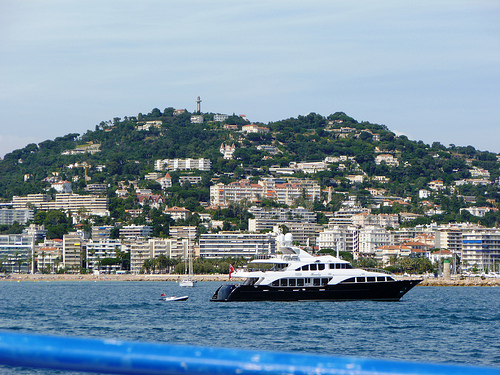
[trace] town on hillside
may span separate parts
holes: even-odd
[[[0,206],[0,273],[182,274],[186,272],[185,259],[194,259],[194,272],[201,274],[225,274],[230,263],[240,267],[257,256],[279,253],[280,247],[276,240],[276,233],[291,233],[295,244],[314,254],[327,252],[343,258],[360,267],[382,268],[393,273],[439,275],[448,261],[454,274],[498,277],[500,269],[499,187],[500,163],[498,155],[478,151],[471,147],[444,146],[436,142],[431,146],[396,136],[384,126],[358,122],[341,112],[325,117],[314,114],[267,124],[251,123],[245,116],[202,112],[199,96],[194,111],[170,108],[101,123],[84,135],[72,134],[15,151],[0,161],[2,195]]]

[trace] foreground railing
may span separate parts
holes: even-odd
[[[0,365],[121,374],[183,374],[266,375],[285,374],[292,375],[355,374],[360,375],[379,374],[408,374],[418,375],[479,374],[483,375],[500,374],[500,368],[491,368],[403,362],[372,359],[270,352],[230,349],[129,342],[107,339],[102,340],[32,335],[4,332],[0,332]]]

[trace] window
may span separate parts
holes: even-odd
[[[366,281],[365,278],[366,277],[356,277],[356,282],[358,283],[362,283]]]
[[[313,281],[313,285],[316,286],[320,286],[321,284],[321,279],[319,278],[314,278]]]
[[[288,286],[288,279],[280,279],[280,286],[284,286],[284,287]]]
[[[304,271],[308,271],[309,269],[309,265],[305,265],[303,266],[302,267],[303,272]]]
[[[323,285],[327,285],[330,279],[328,278],[322,278],[321,280],[321,284]]]
[[[335,269],[336,267],[335,268],[336,265],[332,263],[330,264],[329,265],[330,270],[331,269]]]
[[[289,286],[293,287],[296,286],[296,279],[289,279],[288,282],[289,282]]]
[[[375,277],[367,277],[367,282],[375,282]]]
[[[272,282],[272,286],[279,286],[279,280],[276,280]]]
[[[316,271],[317,269],[317,265],[315,264],[310,264],[309,266],[311,271]]]
[[[297,280],[297,286],[304,286],[304,279],[300,278],[298,279]]]
[[[350,278],[345,280],[344,279],[343,283],[353,283],[355,282],[355,278],[353,277]]]
[[[387,279],[383,276],[380,277],[379,275],[377,278],[377,281],[382,281],[382,282],[386,280]]]
[[[325,268],[325,264],[318,264],[318,270],[324,270]]]

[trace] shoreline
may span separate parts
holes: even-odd
[[[140,275],[128,274],[123,275],[107,274],[96,275],[90,274],[10,274],[0,279],[0,281],[13,281],[17,282],[26,281],[36,282],[65,281],[141,281],[149,282],[154,281],[165,281],[176,282],[180,280],[183,275],[177,274],[138,274]],[[500,286],[500,278],[464,277],[454,277],[447,279],[440,277],[429,277],[424,279],[418,286],[460,286],[464,287],[469,286]],[[228,282],[228,275],[194,275],[193,277],[197,282],[211,281]],[[396,280],[415,279],[419,277],[408,277],[396,276]],[[238,283],[244,280],[240,278],[233,278],[231,281]]]

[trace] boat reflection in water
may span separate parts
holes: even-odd
[[[382,271],[371,271],[363,269],[353,268],[350,263],[332,255],[313,256],[300,248],[292,245],[292,234],[283,235],[279,234],[277,240],[280,246],[280,254],[271,255],[257,258],[251,261],[246,268],[237,270],[233,273],[233,277],[246,278],[242,284],[226,284],[219,287],[212,296],[211,301],[219,302],[242,301],[295,301],[318,300],[363,300],[398,301],[405,294],[423,280],[396,280],[393,276]]]

